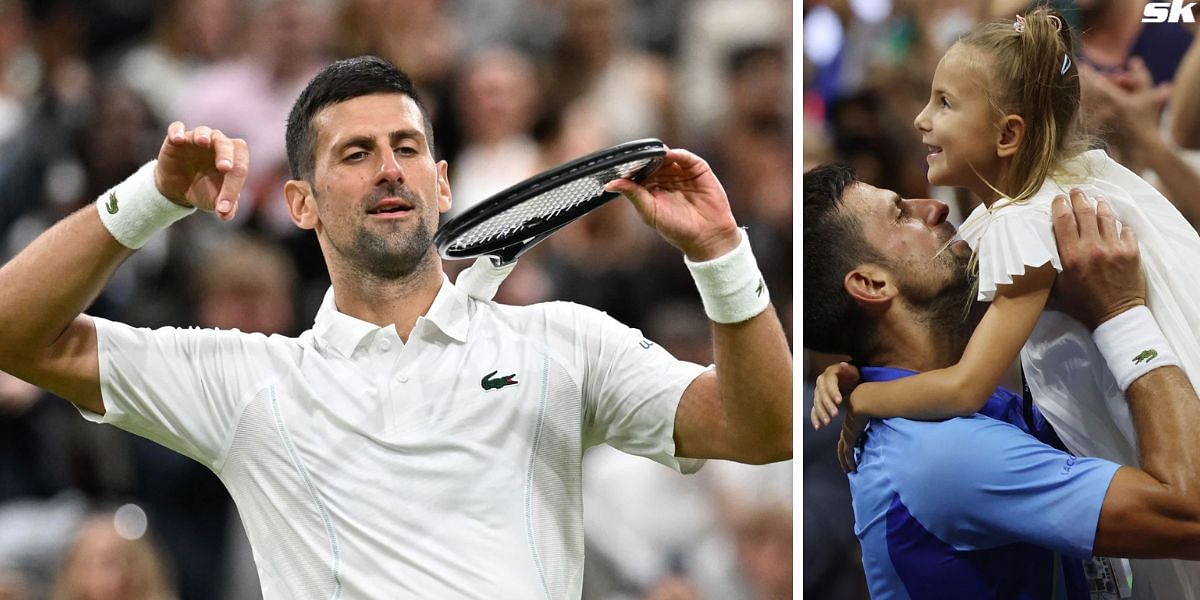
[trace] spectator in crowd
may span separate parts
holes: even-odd
[[[669,141],[675,137],[675,113],[670,72],[661,59],[630,44],[625,34],[624,20],[627,16],[627,0],[567,0],[564,26],[559,36],[552,69],[545,85],[554,105],[564,106],[577,98],[587,103],[605,122],[611,143],[656,136]]]
[[[243,194],[241,216],[256,221],[255,225],[277,237],[295,234],[278,183],[286,178],[286,156],[283,131],[291,104],[303,86],[328,59],[331,33],[329,4],[320,0],[260,0],[250,3],[245,53],[234,60],[214,65],[193,77],[180,94],[180,103],[175,107],[174,116],[190,123],[205,122],[233,136],[244,138],[254,148],[256,165]]]
[[[1200,35],[1195,35],[1191,45],[1176,73],[1171,102],[1173,112],[1171,126],[1171,132],[1176,142],[1189,149],[1200,150],[1200,95],[1194,92],[1200,88]]]
[[[451,161],[455,200],[450,217],[456,215],[509,186],[533,175],[540,170],[540,149],[530,133],[540,107],[538,103],[541,96],[534,66],[524,54],[512,48],[495,47],[482,51],[467,61],[458,80],[457,106],[458,122],[463,137],[456,157]]]
[[[40,82],[40,58],[30,46],[30,30],[23,3],[15,0],[0,1],[0,148],[17,134],[30,112],[33,97]]]
[[[118,532],[115,515],[111,510],[93,515],[84,522],[66,555],[51,600],[172,600],[176,597],[167,570],[152,542],[140,532],[135,538],[128,532]]]
[[[117,71],[124,82],[149,103],[157,119],[166,122],[176,115],[176,109],[192,80],[202,69],[229,57],[234,48],[236,28],[242,20],[242,3],[237,0],[169,0],[157,13],[151,38],[144,43],[133,47],[120,58]]]

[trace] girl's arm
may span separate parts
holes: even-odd
[[[1000,286],[991,305],[970,339],[961,359],[953,366],[887,382],[863,383],[852,392],[850,402],[860,416],[875,418],[901,417],[933,420],[973,414],[983,407],[1027,339],[1045,306],[1056,275],[1054,268],[1048,263],[1040,267],[1027,269],[1025,274],[1014,278],[1013,284]]]

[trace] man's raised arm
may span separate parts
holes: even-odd
[[[669,150],[661,167],[640,186],[624,179],[610,184],[608,189],[628,196],[643,220],[684,253],[714,328],[715,370],[701,374],[685,391],[676,412],[674,436],[677,456],[693,458],[717,458],[757,464],[790,459],[792,455],[792,358],[782,326],[769,302],[769,297],[745,236],[736,226],[725,191],[705,161],[686,150]]]
[[[1115,219],[1106,203],[1100,202],[1094,211],[1077,190],[1072,191],[1070,207],[1063,198],[1054,200],[1054,227],[1064,269],[1054,289],[1061,307],[1090,328],[1097,343],[1126,394],[1136,428],[1142,470],[1124,466],[1118,469],[1105,495],[1094,540],[1094,554],[1101,556],[1200,559],[1200,438],[1195,433],[1200,426],[1200,399],[1184,372],[1170,360],[1171,351],[1145,305],[1146,287],[1138,262],[1136,239],[1129,227],[1117,234]]]
[[[231,219],[248,169],[249,152],[244,142],[203,126],[186,132],[183,123],[175,122],[170,125],[156,163],[147,166],[99,199],[54,225],[0,269],[0,369],[67,399],[85,409],[101,414],[105,411],[100,395],[96,329],[90,318],[80,313],[96,298],[120,263],[153,233],[196,208],[217,212],[222,219]]]

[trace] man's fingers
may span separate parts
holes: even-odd
[[[212,146],[214,153],[214,165],[218,171],[227,173],[232,168],[234,161],[234,144],[232,140],[219,131],[213,131]]]
[[[619,179],[608,183],[605,187],[605,191],[620,193],[628,198],[645,222],[653,226],[656,222],[654,214],[654,199],[652,194],[644,187],[628,179]]]
[[[168,143],[176,145],[183,143],[186,138],[185,134],[186,130],[185,124],[180,121],[174,121],[168,126],[166,140]]]
[[[1102,197],[1097,197],[1096,211],[1098,223],[1098,228],[1101,239],[1108,240],[1113,240],[1118,239],[1119,235],[1117,229],[1117,225],[1116,218],[1108,202],[1104,201]]]
[[[1083,192],[1077,188],[1073,188],[1070,193],[1072,208],[1079,233],[1079,237],[1084,240],[1095,240],[1099,235],[1098,227],[1096,221],[1095,210],[1087,200]]]
[[[1120,234],[1120,239],[1122,243],[1127,249],[1136,250],[1137,248],[1137,237],[1132,226],[1127,223],[1123,223]]]
[[[1059,243],[1060,248],[1073,244],[1077,240],[1079,235],[1074,213],[1066,196],[1059,194],[1052,201],[1052,222],[1055,235]]]
[[[235,213],[238,199],[240,195],[248,173],[249,163],[249,154],[248,147],[244,140],[225,138],[229,142],[230,158],[229,156],[230,166],[224,173],[222,184],[215,206],[216,211],[219,217],[225,220],[232,219]],[[217,161],[219,171],[222,158],[218,157]]]
[[[211,128],[202,125],[197,127],[193,130],[192,140],[194,144],[203,147],[210,147],[213,137]]]

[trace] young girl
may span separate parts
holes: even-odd
[[[979,299],[991,303],[957,365],[896,380],[859,385],[849,396],[859,417],[937,419],[970,415],[981,409],[1018,352],[1033,399],[1071,451],[1137,466],[1137,443],[1123,390],[1147,361],[1168,360],[1169,348],[1150,348],[1131,359],[1132,365],[1106,365],[1084,325],[1045,307],[1060,264],[1051,223],[1051,199],[1076,187],[1109,203],[1118,219],[1136,230],[1148,286],[1147,304],[1193,384],[1200,384],[1200,237],[1175,208],[1151,186],[1099,150],[1083,151],[1086,141],[1079,124],[1080,88],[1069,31],[1052,11],[1041,7],[1014,21],[983,24],[955,44],[941,60],[934,75],[930,100],[914,122],[930,152],[928,177],[932,184],[967,187],[984,200],[959,231],[977,254]],[[1156,598],[1187,598],[1200,589],[1197,564],[1154,561],[1158,576],[1135,566],[1134,585],[1153,583]]]

